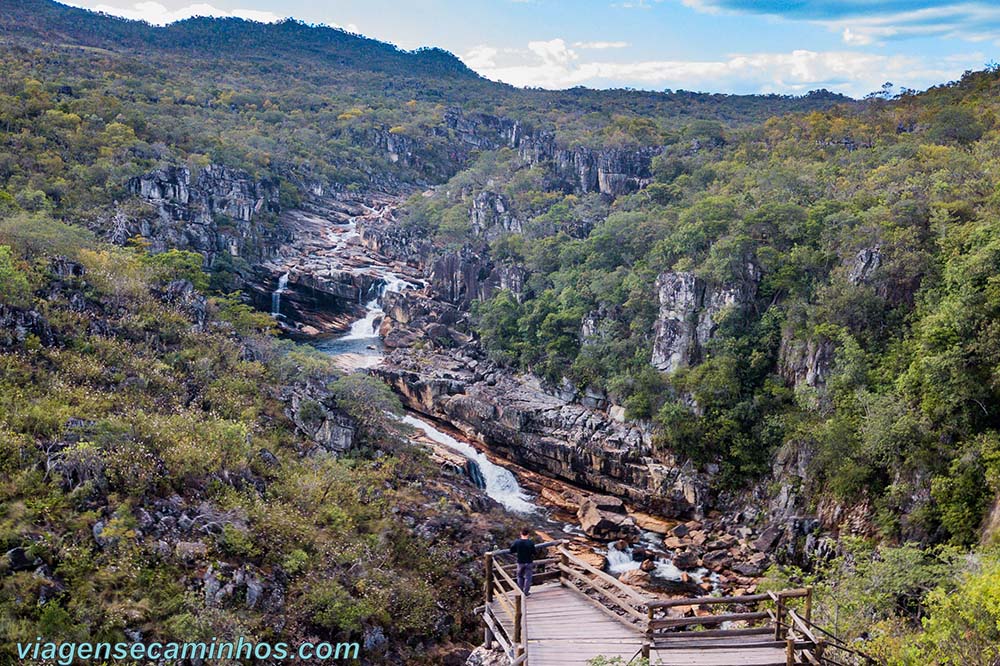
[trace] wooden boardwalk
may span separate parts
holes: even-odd
[[[557,583],[534,587],[526,601],[527,625],[527,650],[532,666],[570,666],[584,665],[596,656],[621,657],[626,663],[641,652],[644,636],[637,628],[630,628],[614,619],[570,589]],[[495,610],[500,617],[504,617],[498,601],[494,601]],[[506,620],[504,629],[512,629],[510,620]]]
[[[852,666],[874,662],[811,623],[811,590],[803,589],[728,597],[660,600],[646,596],[562,549],[562,541],[540,545],[558,550],[556,556],[537,560],[536,585],[526,597],[513,582],[513,566],[493,559],[506,553],[498,551],[486,554],[485,604],[481,607],[487,648],[498,644],[511,666],[584,666],[600,655],[626,665],[646,656],[652,666],[792,666],[796,664],[823,666]]]

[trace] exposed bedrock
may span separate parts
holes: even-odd
[[[279,210],[277,183],[269,180],[255,180],[246,172],[214,163],[200,170],[192,182],[191,170],[182,166],[169,166],[129,179],[125,188],[152,207],[155,216],[137,220],[120,219],[112,231],[113,241],[124,242],[129,236],[140,235],[150,242],[154,252],[173,248],[192,250],[204,255],[209,266],[219,254],[238,256],[252,262],[264,259],[276,248],[283,238],[280,228],[266,221],[273,221]]]
[[[444,118],[446,126],[451,129],[460,141],[480,149],[495,149],[503,147],[516,149],[521,159],[532,165],[544,162],[551,163],[554,171],[564,182],[566,189],[582,193],[593,192],[616,196],[637,190],[651,181],[651,159],[663,151],[663,147],[624,147],[618,148],[562,147],[557,144],[554,132],[536,131],[520,122],[485,114],[465,114],[455,109],[449,109]]]
[[[654,344],[651,362],[657,369],[667,372],[697,364],[702,358],[706,344],[712,339],[718,327],[723,311],[729,308],[743,308],[749,306],[755,298],[760,277],[760,271],[752,261],[746,260],[742,268],[742,275],[728,284],[713,286],[691,272],[665,272],[658,277],[656,285],[659,301],[659,312],[655,326]]]
[[[792,337],[787,331],[782,337],[779,353],[778,368],[779,373],[788,384],[795,387],[807,387],[817,389],[824,388],[830,373],[836,350],[835,342],[826,338],[821,337],[802,340]]]
[[[576,404],[547,392],[538,379],[531,376],[512,376],[471,351],[451,353],[397,348],[375,372],[397,390],[409,408],[447,422],[504,457],[530,469],[625,499],[632,504],[673,516],[699,515],[705,510],[707,479],[668,455],[653,456],[649,430],[642,425],[618,423],[603,412]]]

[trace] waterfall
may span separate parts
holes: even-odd
[[[524,490],[520,487],[514,474],[507,469],[493,463],[481,452],[469,444],[456,439],[408,413],[401,421],[420,430],[430,439],[460,454],[476,464],[483,478],[486,494],[498,502],[511,512],[521,514],[534,513],[538,508],[530,502]]]
[[[272,308],[271,315],[277,318],[281,316],[280,308],[281,302],[281,294],[285,292],[287,288],[290,273],[286,272],[279,276],[277,288],[272,294]]]
[[[405,281],[392,272],[386,272],[369,288],[369,295],[374,291],[374,296],[365,303],[366,313],[365,317],[354,322],[348,332],[337,340],[345,341],[373,339],[378,338],[378,325],[384,315],[384,311],[381,303],[383,294],[400,292],[408,288],[418,288],[418,285]],[[359,301],[361,296],[359,289]]]
[[[609,544],[606,555],[608,571],[613,574],[617,575],[640,568],[640,562],[634,560],[632,556],[632,548],[629,547],[624,550],[619,549],[613,544]]]

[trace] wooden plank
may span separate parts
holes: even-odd
[[[784,650],[787,642],[783,641],[768,640],[748,643],[733,642],[713,643],[708,641],[700,642],[692,641],[680,643],[676,645],[665,645],[657,643],[656,648],[662,650],[688,650],[695,648],[708,651],[715,650],[739,650],[752,649],[773,648]],[[798,643],[799,649],[811,648],[811,644],[805,643]]]
[[[683,631],[668,633],[662,633],[656,636],[657,642],[663,641],[680,640],[699,640],[711,637],[723,637],[756,636],[773,633],[771,627],[759,627],[758,628],[732,629],[700,630]]]
[[[573,591],[580,597],[593,605],[610,617],[627,627],[639,632],[639,628],[631,624],[628,620],[623,617],[618,615],[604,605],[587,595],[581,590],[571,585],[566,588]],[[640,621],[644,621],[645,618],[636,613],[634,614],[639,616]]]
[[[721,624],[726,622],[749,621],[769,618],[769,614],[766,611],[760,612],[710,615],[698,617],[692,617],[672,618],[655,620],[649,624],[653,630],[667,628],[695,625],[708,625]]]
[[[512,653],[511,644],[504,631],[500,628],[499,623],[496,623],[492,617],[484,614],[484,621],[494,634],[494,639],[499,643],[501,647],[508,656]]]
[[[789,610],[788,615],[791,619],[793,624],[808,640],[814,644],[817,642],[817,638],[803,619],[793,610]]]
[[[585,575],[567,566],[563,571],[579,579],[591,588],[612,601],[628,614],[640,622],[644,624],[647,620],[646,616],[640,613],[630,606],[627,601],[614,596],[610,591],[592,584]],[[589,600],[597,603],[573,585],[569,585],[567,588],[575,590]],[[608,608],[609,613],[613,612]]]
[[[797,589],[785,590],[778,593],[770,592],[750,595],[732,596],[707,596],[685,599],[651,600],[647,603],[654,608],[661,608],[677,606],[723,604],[738,604],[755,603],[768,600],[780,595],[785,598],[794,598],[805,597],[810,594],[807,588],[799,588]]]
[[[564,548],[560,548],[559,552],[572,562],[577,565],[593,574],[599,578],[615,587],[624,593],[638,605],[646,605],[650,600],[640,595],[633,589],[622,583],[617,579],[600,570],[586,562],[577,558]]]
[[[673,651],[669,653],[662,653],[654,648],[651,652],[653,663],[671,666],[786,666],[786,657],[784,649],[761,649],[754,651],[717,651],[709,653],[696,649],[688,651]]]
[[[729,597],[719,597],[707,596],[684,599],[654,600],[649,602],[649,606],[655,608],[665,608],[679,606],[694,606],[718,604],[740,604],[755,603],[769,599],[769,595],[765,592],[760,594],[735,596]]]

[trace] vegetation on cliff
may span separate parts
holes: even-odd
[[[869,502],[880,535],[969,545],[978,541],[984,516],[1000,487],[1000,446],[996,358],[998,204],[991,173],[997,169],[996,94],[1000,77],[992,71],[967,74],[961,82],[919,94],[824,112],[778,117],[746,130],[693,128],[702,134],[671,142],[652,162],[652,181],[640,191],[614,199],[552,188],[547,164],[527,165],[513,153],[485,156],[430,197],[414,197],[408,223],[432,230],[443,244],[472,245],[496,262],[522,268],[528,276],[519,292],[501,291],[475,308],[481,340],[496,358],[560,382],[565,376],[578,386],[602,389],[632,417],[653,420],[663,446],[705,463],[719,463],[734,486],[768,470],[775,451],[783,447],[806,452],[811,498],[830,493],[848,503]],[[473,229],[468,213],[483,190],[503,197],[507,228]],[[690,304],[662,285],[689,283]]]
[[[715,470],[735,494],[767,478],[775,462],[806,471],[791,490],[796,510],[818,514],[866,537],[806,571],[775,568],[773,578],[815,582],[836,616],[823,620],[851,637],[876,620],[873,648],[901,663],[991,663],[997,643],[996,534],[984,522],[1000,491],[1000,301],[998,72],[985,70],[924,93],[856,103],[822,91],[802,98],[515,89],[482,80],[442,50],[407,52],[340,31],[288,22],[269,27],[237,20],[194,19],[164,29],[98,16],[41,0],[9,0],[0,7],[0,559],[0,657],[19,639],[117,640],[127,635],[185,639],[215,636],[360,639],[371,652],[417,664],[420,643],[469,636],[465,615],[476,586],[462,573],[472,508],[420,453],[400,444],[380,415],[395,402],[382,386],[337,376],[324,359],[272,338],[273,322],[228,292],[239,284],[224,268],[246,260],[223,252],[212,276],[202,272],[203,258],[178,249],[151,255],[140,238],[121,248],[105,243],[120,224],[148,221],[152,214],[126,187],[130,178],[167,166],[238,168],[277,187],[278,209],[298,206],[317,188],[438,188],[409,202],[403,228],[435,241],[434,253],[465,253],[525,277],[471,306],[479,340],[496,360],[560,386],[593,391],[655,427],[658,447]],[[348,428],[359,440],[340,458],[323,449],[323,432]],[[255,218],[269,228],[279,224],[275,210]],[[506,137],[516,122],[523,144]]]

